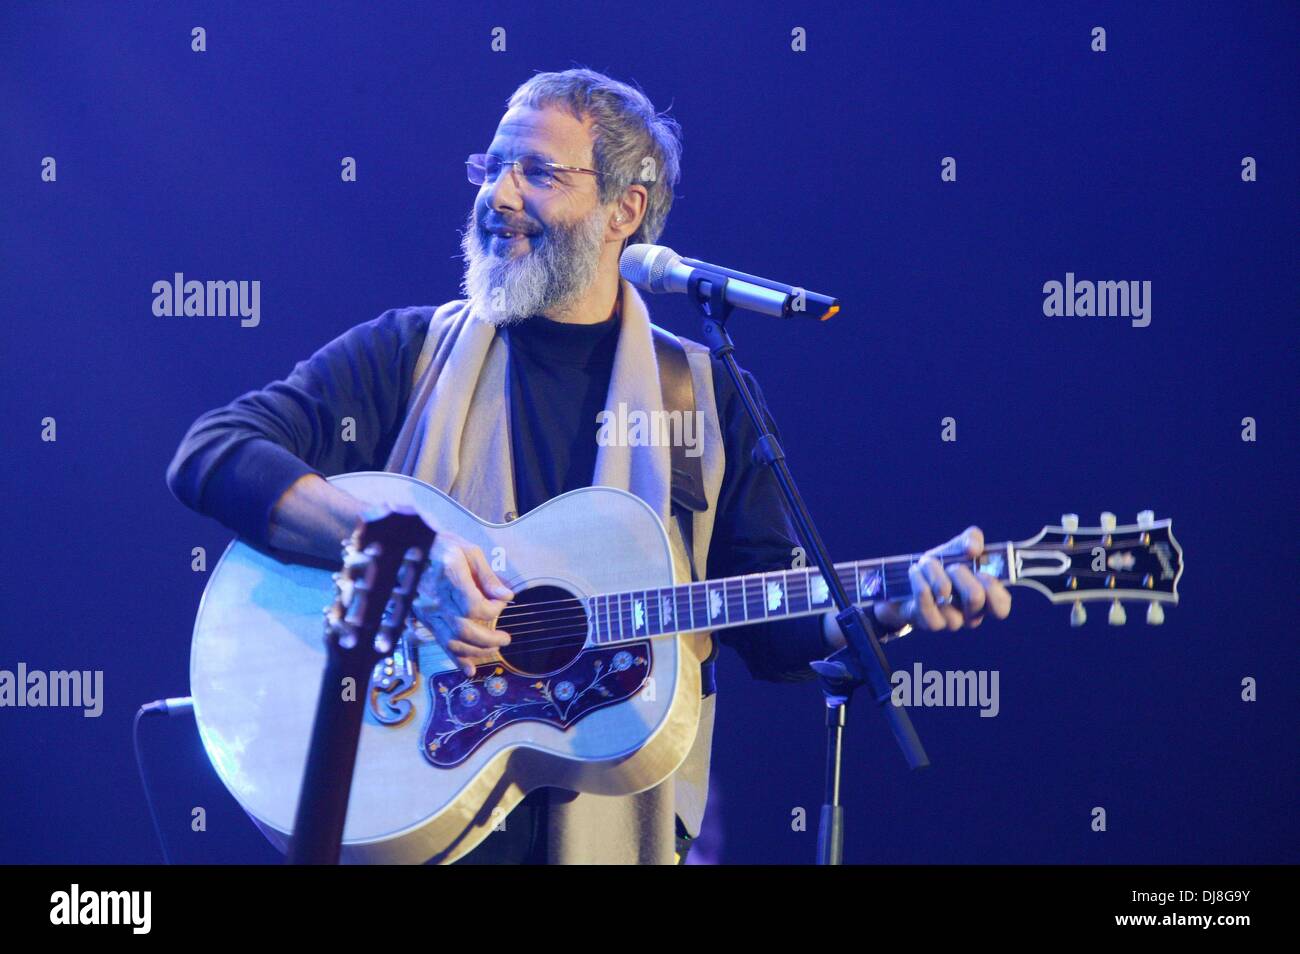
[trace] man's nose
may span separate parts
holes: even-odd
[[[508,166],[502,165],[495,181],[485,183],[483,187],[487,193],[485,197],[488,207],[494,210],[508,209],[513,210],[518,210],[522,208],[522,194],[515,172],[517,168],[513,165]]]

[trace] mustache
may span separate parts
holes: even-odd
[[[529,236],[540,234],[543,229],[530,223],[495,219],[485,221],[479,219],[479,232],[490,232],[496,230],[503,230]]]

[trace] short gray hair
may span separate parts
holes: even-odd
[[[593,150],[595,169],[603,174],[598,178],[599,200],[603,205],[617,199],[631,184],[644,184],[648,193],[647,208],[638,230],[629,238],[629,244],[655,242],[661,235],[674,198],[674,186],[680,178],[681,128],[675,119],[657,112],[648,97],[639,89],[584,67],[570,70],[535,74],[518,88],[509,99],[506,108],[560,106],[580,120],[590,117],[593,122]]]

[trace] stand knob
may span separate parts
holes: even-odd
[[[1108,620],[1109,624],[1113,626],[1120,626],[1126,624],[1126,613],[1122,603],[1118,600],[1114,600],[1109,611]]]
[[[1077,514],[1063,514],[1061,518],[1061,524],[1064,530],[1072,533],[1078,530],[1079,518]]]
[[[1158,601],[1152,601],[1147,608],[1146,621],[1148,625],[1159,625],[1163,624],[1165,618],[1162,606]]]
[[[1117,519],[1115,514],[1110,512],[1102,512],[1100,516],[1100,525],[1103,530],[1108,531],[1113,531],[1117,524]]]
[[[1154,511],[1150,510],[1145,510],[1138,513],[1137,518],[1138,527],[1141,529],[1152,529],[1155,520]]]
[[[1081,602],[1076,600],[1073,605],[1070,615],[1070,625],[1077,628],[1083,626],[1087,618],[1087,614]]]

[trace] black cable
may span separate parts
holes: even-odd
[[[152,703],[139,707],[133,721],[133,744],[138,771],[148,808],[165,864],[172,865],[154,805],[142,757],[140,745],[139,725],[143,716],[155,713],[162,714],[166,710],[157,708],[158,703]]]

